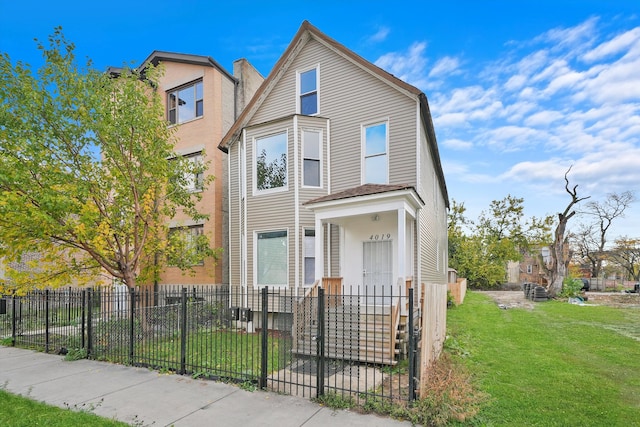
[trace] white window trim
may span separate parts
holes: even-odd
[[[273,288],[279,288],[284,289],[289,288],[289,266],[290,262],[289,251],[289,244],[290,234],[288,226],[287,228],[279,228],[269,229],[255,230],[253,234],[253,272],[253,284],[255,289],[260,289],[266,286]],[[286,284],[278,285],[262,285],[258,284],[258,264],[258,234],[264,233],[275,232],[279,231],[285,231],[287,236],[286,239],[287,244],[286,253],[287,253],[286,260],[286,269],[287,273],[286,280]]]
[[[316,116],[320,115],[320,101],[321,97],[320,88],[320,63],[304,69],[296,70],[296,111],[298,114],[302,114],[301,110],[300,99],[302,95],[301,92],[300,77],[303,73],[316,69],[316,84],[317,106],[317,110],[315,114],[311,114],[310,116]]]
[[[284,131],[273,132],[253,137],[252,142],[252,152],[253,150],[252,159],[252,195],[254,196],[277,193],[288,191],[290,179],[289,166],[291,164],[290,160],[289,145],[289,129],[285,129]],[[281,187],[265,189],[262,190],[257,188],[257,140],[285,133],[286,143],[287,165],[286,164],[287,177],[286,184]]]
[[[301,132],[301,150],[302,154],[301,159],[302,169],[302,183],[301,188],[322,189],[324,185],[323,184],[323,170],[324,164],[323,157],[324,159],[323,151],[324,153],[323,137],[324,137],[322,129],[308,128],[303,128]],[[317,186],[305,185],[304,180],[304,172],[305,174],[304,163],[305,158],[304,151],[304,143],[305,145],[304,136],[304,132],[314,132],[319,134],[319,138],[318,142],[319,146],[319,185]]]
[[[382,124],[386,124],[386,156],[387,160],[386,165],[387,168],[386,173],[386,180],[383,184],[389,184],[390,156],[390,144],[389,140],[390,130],[389,118],[385,118],[380,120],[369,122],[361,124],[361,184],[366,184],[366,155],[365,157],[366,149],[366,128]]]

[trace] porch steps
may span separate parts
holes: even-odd
[[[325,314],[325,357],[371,363],[393,365],[397,363],[397,357],[401,350],[398,346],[398,330],[392,331],[393,321],[390,308],[353,306],[329,307]],[[318,335],[318,328],[315,321],[297,323],[304,326],[299,329],[294,351],[298,354],[313,356],[317,355],[317,343],[314,338]]]

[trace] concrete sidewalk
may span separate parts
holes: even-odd
[[[60,356],[9,347],[0,346],[0,387],[7,391],[61,407],[89,411],[101,416],[115,419],[131,424],[147,426],[279,426],[365,426],[369,427],[398,426],[408,426],[412,424],[372,415],[364,415],[342,410],[334,410],[320,406],[306,399],[260,391],[248,392],[232,385],[202,380],[195,380],[185,376],[161,374],[151,370],[88,360],[66,361]]]

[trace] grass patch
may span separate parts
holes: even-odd
[[[488,297],[476,292],[469,292],[463,305],[448,311],[449,350],[475,375],[475,387],[490,396],[490,401],[482,407],[475,419],[478,425],[603,426],[640,426],[640,312],[637,308],[589,307],[568,304],[563,301],[553,301],[537,304],[534,310],[514,309],[502,310]]]
[[[195,378],[241,378],[251,379],[259,377],[261,366],[261,351],[262,337],[260,333],[249,334],[239,331],[221,330],[202,330],[189,333],[186,340],[185,365],[187,372]],[[142,339],[135,344],[133,363],[171,372],[180,370],[181,350],[181,339],[179,334],[159,338],[155,338],[148,340]],[[268,373],[284,368],[290,361],[289,349],[291,345],[289,337],[283,337],[276,334],[269,334],[267,368]],[[123,345],[111,347],[98,354],[98,359],[116,363],[129,363],[128,342]]]
[[[106,427],[127,426],[127,424],[113,420],[102,418],[94,414],[83,412],[75,412],[69,409],[64,409],[42,403],[20,396],[15,395],[0,389],[0,425],[8,427],[26,427],[37,426],[60,427],[76,426],[93,427]]]

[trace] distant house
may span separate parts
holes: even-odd
[[[229,204],[229,283],[249,291],[266,286],[289,290],[303,296],[311,287],[339,283],[343,292],[355,291],[368,295],[374,305],[373,295],[405,295],[408,286],[421,283],[447,284],[447,211],[449,201],[428,103],[424,93],[367,61],[305,21],[252,100],[221,140],[218,148],[228,154]]]

